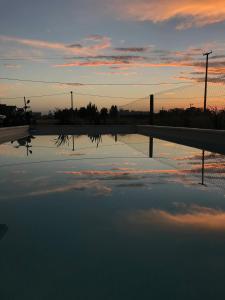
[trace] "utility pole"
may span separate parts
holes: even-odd
[[[149,125],[154,125],[154,95],[152,95],[154,94],[150,95],[150,108],[149,121]]]
[[[28,110],[26,109],[30,107],[26,105],[29,104],[30,102],[30,100],[26,100],[26,97],[24,97],[24,108],[25,112]]]
[[[213,54],[212,53],[212,51],[208,52],[207,52],[202,55],[205,56],[206,56],[206,67],[205,82],[205,86],[204,101],[204,112],[206,112],[207,108],[207,92],[208,76],[208,67],[209,55]]]
[[[26,101],[26,97],[24,97],[24,107],[25,113],[27,108]]]
[[[73,91],[69,92],[71,93],[71,109],[73,110],[74,109],[73,96]]]

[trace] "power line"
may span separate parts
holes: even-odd
[[[143,97],[139,97],[141,98],[135,97],[137,98],[132,97],[116,96],[102,95],[96,94],[78,93],[74,93],[75,95],[84,96],[88,96],[104,98],[120,99],[124,99],[128,100],[133,99],[138,100],[145,99],[149,96]],[[39,95],[27,96],[27,98],[39,98],[55,96],[64,95],[68,95],[69,93],[67,92],[63,92],[65,93],[59,93],[43,95]],[[23,99],[25,97],[23,96],[19,96],[17,97],[0,97],[0,99],[9,100]]]
[[[187,81],[183,82],[168,82],[150,83],[81,83],[69,82],[51,81],[38,80],[24,79],[16,78],[0,77],[0,80],[14,81],[27,82],[37,83],[52,84],[62,84],[67,85],[86,86],[151,86],[170,85],[179,85],[183,84],[188,83]]]
[[[79,95],[90,96],[104,98],[123,99],[128,99],[126,100],[133,99],[137,100],[140,99],[146,99],[148,96],[140,98],[136,97],[137,98],[132,97],[116,96],[98,95],[100,94],[88,94],[80,93],[76,93],[76,95]]]
[[[14,78],[0,77],[0,80],[14,81],[27,82],[37,83],[52,84],[56,84],[73,85],[81,86],[84,84],[78,83],[71,83],[67,82],[53,81],[48,81],[38,80],[24,79]]]
[[[175,88],[168,89],[166,90],[160,91],[154,94],[155,96],[158,95],[170,92],[172,92],[183,89],[184,87],[185,89],[188,88],[193,87],[197,85],[199,85],[202,83],[196,82],[194,84],[192,80],[192,84],[187,84],[189,85],[182,86]],[[186,83],[189,83],[187,80]]]
[[[55,93],[55,94],[39,95],[27,96],[27,98],[36,98],[49,97],[53,96],[64,95],[69,94],[67,93]],[[20,99],[24,98],[24,96],[20,96],[16,97],[0,97],[0,99],[9,100],[13,100]]]

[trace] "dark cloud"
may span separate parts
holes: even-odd
[[[76,48],[80,49],[84,47],[80,44],[71,44],[66,46],[68,47],[66,48]]]
[[[124,52],[146,52],[148,49],[148,47],[121,47],[119,48],[114,48],[115,51]]]

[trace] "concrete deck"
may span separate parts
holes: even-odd
[[[21,138],[22,138],[29,135],[29,126],[18,126],[14,127],[4,127],[0,128],[0,144]]]
[[[140,134],[157,138],[184,145],[206,150],[208,151],[220,153],[225,155],[225,130],[217,130],[205,129],[191,128],[175,127],[157,126],[145,125],[137,126],[137,132]]]

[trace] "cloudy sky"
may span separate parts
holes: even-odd
[[[71,83],[123,83],[121,84],[172,82],[201,82],[204,76],[204,59],[202,55],[203,51],[214,50],[210,62],[210,83],[223,83],[225,76],[225,39],[224,35],[225,23],[225,7],[224,0],[214,1],[178,0],[67,0],[63,2],[58,0],[24,0],[16,1],[1,0],[0,21],[0,77]],[[0,80],[0,95],[2,99],[27,95],[37,95],[68,92],[72,89],[78,93],[84,93],[130,97],[143,97],[161,89],[171,88],[173,86],[94,86],[38,83]],[[32,102],[36,109],[46,110],[65,105],[68,96],[63,97],[41,98]],[[82,105],[85,96],[77,96],[77,105]],[[104,104],[109,100],[102,97],[98,104]],[[18,100],[7,100],[11,103],[19,104]],[[119,104],[123,104],[123,100],[118,98]]]

